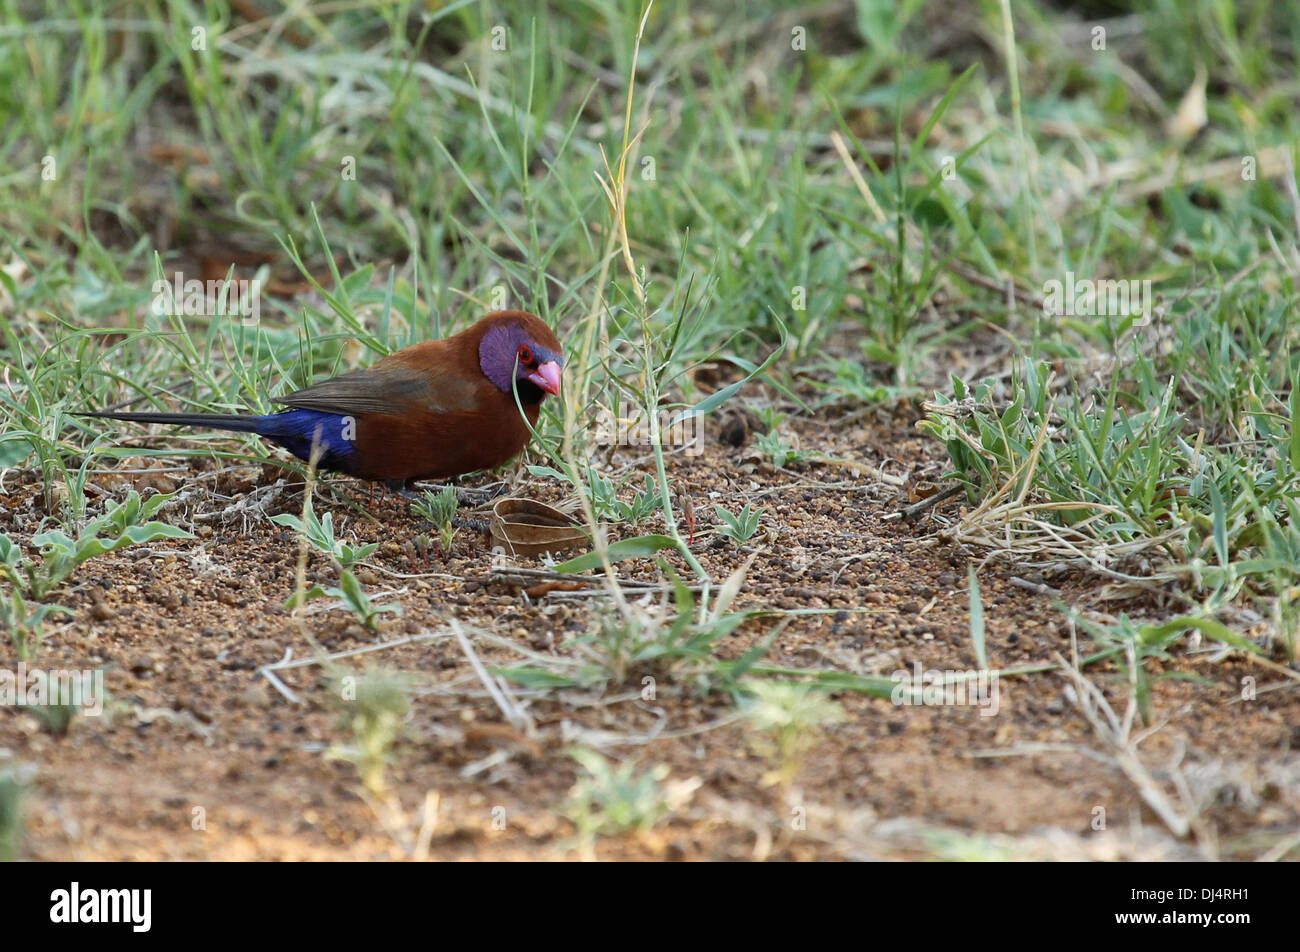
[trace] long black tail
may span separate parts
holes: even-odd
[[[257,415],[164,413],[154,412],[79,412],[77,416],[118,420],[143,423],[158,423],[185,426],[194,426],[219,429],[229,431],[259,433],[263,419]]]

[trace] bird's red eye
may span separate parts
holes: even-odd
[[[521,345],[518,349],[518,359],[521,365],[531,365],[534,361],[534,356],[530,348],[526,345]]]

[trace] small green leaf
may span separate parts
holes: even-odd
[[[193,538],[192,533],[169,524],[155,521],[139,526],[131,526],[125,529],[124,536],[133,544],[139,544],[162,538],[183,539]]]
[[[1139,630],[1141,641],[1148,645],[1158,643],[1168,636],[1184,629],[1193,628],[1212,639],[1255,654],[1265,654],[1262,648],[1211,618],[1196,618],[1183,616],[1172,619],[1157,626],[1148,625],[1142,626]]]
[[[670,429],[686,419],[707,414],[732,398],[746,383],[767,371],[785,350],[785,330],[782,324],[782,342],[761,364],[753,369],[741,380],[720,389],[695,405],[684,410],[671,420],[666,429]]]
[[[329,596],[327,595],[331,594],[318,584],[316,584],[300,593],[296,591],[285,601],[285,608],[291,610],[301,604],[316,598]]]
[[[648,557],[663,549],[676,547],[677,543],[673,538],[660,534],[651,534],[614,542],[608,548],[608,556],[611,563],[628,559]],[[554,566],[555,571],[568,574],[582,572],[601,566],[602,562],[599,553],[592,551]]]
[[[340,573],[340,588],[346,600],[355,607],[364,607],[367,603],[367,599],[360,583],[354,573],[345,569]]]
[[[0,470],[18,466],[32,453],[33,449],[31,442],[14,434],[8,434],[0,440]]]

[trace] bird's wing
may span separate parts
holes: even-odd
[[[294,408],[315,410],[343,415],[367,413],[400,414],[414,403],[431,403],[431,388],[428,376],[407,368],[370,368],[346,373],[284,396],[273,398],[276,403]]]

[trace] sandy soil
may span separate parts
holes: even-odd
[[[536,599],[492,576],[488,552],[466,536],[448,561],[415,552],[416,520],[391,496],[366,509],[367,489],[339,480],[321,489],[317,506],[380,550],[358,574],[373,594],[396,590],[404,615],[383,621],[379,644],[441,632],[358,657],[413,673],[419,687],[382,803],[362,792],[354,765],[324,755],[347,737],[319,666],[281,672],[296,705],[258,673],[257,667],[314,650],[283,606],[292,590],[298,547],[291,531],[268,521],[268,514],[301,511],[301,491],[287,486],[263,507],[272,480],[257,467],[187,466],[182,470],[96,478],[111,493],[129,486],[190,492],[172,522],[195,521],[196,540],[154,543],[92,560],[56,599],[73,613],[50,625],[36,662],[47,668],[105,668],[111,700],[103,717],[78,717],[65,737],[51,734],[23,709],[0,711],[0,760],[35,766],[21,856],[33,859],[384,859],[426,854],[417,841],[426,793],[436,794],[436,817],[426,855],[437,860],[575,857],[564,805],[579,770],[565,748],[600,743],[608,756],[670,767],[670,780],[699,782],[688,802],[652,831],[603,838],[595,851],[602,858],[699,859],[987,856],[1126,858],[1251,857],[1262,855],[1300,828],[1300,691],[1279,689],[1238,704],[1245,675],[1266,686],[1280,677],[1248,661],[1179,649],[1173,664],[1150,664],[1156,729],[1137,748],[1164,794],[1199,818],[1190,836],[1173,837],[1063,690],[1067,679],[1056,671],[1001,679],[997,716],[969,707],[896,706],[886,699],[839,693],[849,719],[828,729],[789,789],[762,784],[771,765],[754,751],[729,698],[661,674],[654,702],[639,698],[640,673],[603,693],[568,691],[528,700],[534,738],[509,727],[445,627],[450,618],[544,654],[588,628],[594,601],[555,593]],[[787,424],[802,446],[861,466],[809,461],[781,471],[760,460],[751,437],[737,448],[718,438],[744,436],[730,418],[710,421],[703,455],[673,457],[673,476],[697,507],[701,559],[715,578],[726,578],[748,554],[708,535],[715,500],[735,510],[747,498],[768,506],[756,560],[738,605],[838,610],[794,618],[767,655],[768,664],[887,675],[900,668],[974,669],[966,586],[966,563],[985,554],[955,549],[937,537],[938,522],[891,520],[914,488],[944,472],[939,448],[913,432],[914,413],[841,415],[834,410]],[[1075,573],[1039,580],[1055,591],[1034,592],[1010,580],[1025,573],[989,565],[981,574],[990,664],[1003,669],[1045,663],[1070,650],[1070,632],[1057,602],[1156,617],[1152,604],[1098,602],[1098,581]],[[43,514],[36,475],[9,473],[0,530],[25,541]],[[331,652],[377,643],[342,609],[310,614],[308,628]],[[1118,668],[1106,662],[1086,670],[1122,715],[1127,694]],[[734,657],[769,632],[776,619],[751,621],[719,649]],[[511,663],[518,655],[480,640],[476,648],[485,662]],[[334,569],[313,553],[307,577],[334,585]],[[555,500],[556,486],[532,484],[529,495]],[[653,579],[654,567],[644,560],[625,571]],[[0,665],[14,669],[17,655],[5,640]],[[943,519],[957,518],[959,499],[939,507]]]

